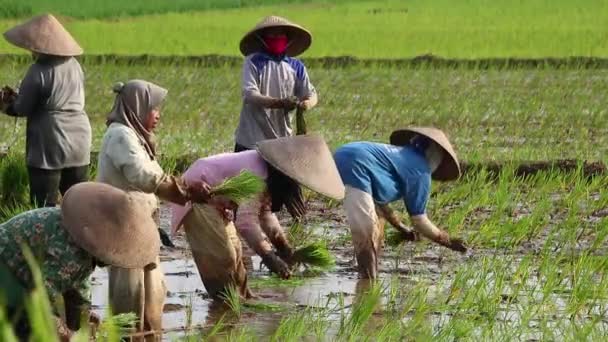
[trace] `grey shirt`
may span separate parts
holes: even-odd
[[[27,165],[32,167],[51,170],[56,170],[71,167],[84,166],[90,164],[91,136],[91,126],[87,115],[85,111],[84,74],[80,65],[75,58],[49,57],[34,63],[29,69],[19,88],[19,95],[11,110],[16,116],[23,116],[27,118],[26,139],[26,155]]]
[[[270,139],[292,135],[291,120],[291,114],[282,109],[274,109],[266,108],[253,99],[257,96],[266,96],[274,98],[283,98],[294,96],[302,99],[317,93],[310,80],[304,64],[298,59],[287,57],[277,60],[263,53],[255,53],[246,57],[242,72],[242,88],[243,104],[240,116],[240,120],[235,135],[236,143],[248,148],[254,148],[256,143],[261,140]]]

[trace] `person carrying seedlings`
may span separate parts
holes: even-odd
[[[283,137],[292,136],[291,113],[297,106],[302,110],[309,110],[317,104],[317,93],[309,78],[306,68],[302,62],[294,57],[306,51],[311,44],[312,36],[306,29],[283,18],[276,16],[270,16],[265,18],[243,37],[240,43],[240,52],[246,56],[242,71],[242,91],[243,103],[240,115],[240,120],[235,135],[235,152],[253,149],[258,141]]]
[[[149,208],[154,208],[149,214],[158,216],[159,203],[156,196],[168,201],[183,204],[191,200],[199,202],[207,200],[208,190],[203,183],[197,184],[197,188],[185,187],[178,178],[166,174],[157,162],[154,132],[160,119],[160,109],[168,90],[146,81],[140,80],[132,80],[126,83],[117,83],[113,89],[116,94],[114,105],[107,118],[108,127],[104,136],[98,158],[97,180],[127,191],[147,203]],[[160,331],[162,327],[161,319],[166,290],[162,271],[160,267],[151,270],[110,267],[109,274],[110,302],[114,313],[134,312],[140,317],[144,330]]]
[[[88,180],[88,169],[90,162],[91,138],[91,127],[85,109],[84,75],[80,64],[74,57],[82,54],[83,50],[57,19],[49,14],[34,17],[34,18],[5,32],[4,36],[7,41],[19,47],[31,51],[35,61],[30,67],[20,85],[18,92],[8,87],[3,88],[2,111],[11,116],[26,117],[26,161],[28,169],[31,204],[38,207],[47,206],[55,206],[58,202],[58,193],[64,194],[72,185]]]
[[[436,227],[429,219],[426,213],[426,207],[430,192],[431,179],[443,181],[456,180],[460,175],[460,167],[455,153],[445,134],[437,128],[410,128],[394,131],[391,135],[389,144],[370,142],[354,142],[343,145],[335,151],[334,158],[338,169],[346,188],[343,204],[351,231],[360,278],[376,278],[378,271],[378,259],[383,245],[385,217],[400,230],[405,240],[416,240],[419,233],[439,244],[460,252],[466,252],[466,247],[460,239],[451,239],[447,232]],[[398,222],[388,204],[402,198],[416,232],[408,230]]]
[[[41,208],[22,213],[0,225],[0,310],[5,310],[19,340],[27,341],[32,329],[28,316],[39,313],[26,308],[26,302],[37,285],[24,254],[24,248],[29,248],[42,274],[42,283],[50,299],[63,296],[66,322],[62,321],[59,314],[55,311],[54,321],[61,341],[68,341],[74,331],[79,329],[82,319],[88,317],[91,323],[99,324],[99,318],[90,312],[87,294],[89,277],[97,266],[113,265],[126,268],[153,269],[156,265],[160,242],[149,213],[148,203],[140,200],[123,191],[101,183],[84,182],[76,185],[66,192],[61,207]],[[35,306],[34,310],[44,310]]]
[[[247,277],[242,258],[240,241],[237,235],[237,230],[251,248],[262,258],[262,262],[273,272],[286,279],[291,275],[288,265],[294,252],[287,239],[276,216],[272,214],[285,207],[294,218],[301,219],[305,213],[305,207],[293,190],[299,184],[328,197],[339,199],[344,196],[344,189],[330,151],[322,137],[317,135],[302,135],[261,141],[256,144],[256,149],[237,153],[224,153],[196,160],[183,175],[186,185],[193,186],[202,181],[212,187],[212,200],[207,204],[197,204],[184,206],[172,205],[172,224],[174,233],[183,225],[202,280],[209,294],[218,299],[229,285],[235,286],[242,297],[250,297],[246,282]],[[234,225],[230,216],[232,206],[225,202],[232,197],[226,193],[224,198],[213,198],[213,189],[228,179],[238,175],[245,169],[265,181],[261,188],[261,193],[239,205]],[[250,186],[244,183],[241,188]]]

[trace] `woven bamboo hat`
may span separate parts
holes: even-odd
[[[83,50],[72,36],[56,18],[50,14],[46,14],[37,16],[22,24],[15,26],[4,33],[4,36],[7,41],[19,47],[35,52],[48,55],[61,56],[77,56],[82,54]]]
[[[432,175],[433,179],[444,181],[453,180],[459,178],[461,174],[460,166],[455,152],[448,138],[442,130],[431,127],[413,127],[394,131],[390,137],[390,143],[398,146],[408,145],[415,136],[420,135],[427,137],[439,145],[444,151],[444,157],[438,167]]]
[[[324,140],[320,135],[312,134],[308,135],[301,135],[261,141],[257,143],[257,150],[264,160],[289,177],[306,187],[316,192],[335,199],[342,199],[344,196],[345,189],[335,164],[333,157],[329,148]]]
[[[246,56],[252,53],[262,51],[264,50],[264,46],[260,38],[260,36],[265,29],[278,27],[283,29],[287,35],[289,40],[289,45],[286,51],[286,55],[293,57],[302,53],[310,47],[312,40],[312,36],[310,32],[304,28],[284,18],[276,16],[268,16],[261,21],[251,30],[244,35],[240,42],[240,50],[242,54]]]
[[[94,182],[84,182],[72,186],[66,193],[62,202],[62,220],[64,227],[80,247],[104,263],[115,266],[126,268],[142,268],[155,262],[160,249],[160,240],[153,217],[153,209],[148,202],[139,200],[127,192],[107,184]]]

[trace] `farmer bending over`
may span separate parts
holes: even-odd
[[[344,198],[344,189],[330,151],[322,137],[315,135],[300,135],[300,136],[267,140],[257,143],[256,150],[234,153],[226,153],[199,159],[183,175],[186,185],[193,186],[202,181],[213,187],[245,170],[250,171],[266,181],[266,191],[256,198],[245,203],[238,208],[235,223],[231,222],[229,205],[220,199],[212,197],[210,204],[196,204],[192,207],[173,205],[172,225],[175,232],[183,224],[196,263],[203,282],[209,294],[217,298],[228,285],[235,285],[243,297],[250,297],[246,284],[247,275],[243,262],[240,241],[236,233],[236,229],[251,248],[262,258],[262,262],[273,272],[285,279],[290,277],[289,264],[294,252],[273,212],[279,211],[284,205],[293,218],[300,219],[305,215],[305,207],[299,196],[293,196],[300,184],[305,186],[318,193],[337,199]]]
[[[52,300],[58,295],[63,295],[67,327],[56,314],[55,322],[60,339],[65,342],[71,337],[73,329],[78,331],[83,311],[89,316],[87,294],[89,277],[97,266],[113,265],[128,268],[154,268],[160,242],[151,217],[146,203],[137,201],[123,191],[101,183],[79,183],[66,192],[61,208],[56,207],[35,209],[16,216],[0,225],[0,310],[6,309],[19,340],[28,340],[31,330],[24,302],[35,286],[30,269],[22,252],[22,246],[27,246],[33,253],[41,272],[46,290]],[[98,323],[98,318],[91,314],[91,320]]]
[[[416,240],[416,234],[399,224],[387,204],[396,200],[403,199],[415,230],[433,241],[456,251],[465,252],[466,248],[460,239],[451,239],[448,233],[436,227],[426,215],[426,207],[430,192],[431,179],[445,181],[457,179],[460,175],[460,168],[453,148],[442,131],[434,128],[411,128],[393,132],[390,139],[391,144],[368,142],[355,142],[344,145],[337,149],[334,156],[337,167],[346,188],[345,192],[344,207],[351,231],[360,277],[365,278],[376,278],[378,270],[378,258],[383,244],[384,226],[383,218],[388,218],[390,223],[397,226],[408,240]],[[379,213],[375,210],[378,205]]]

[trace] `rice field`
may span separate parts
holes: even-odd
[[[547,0],[509,1],[474,0],[460,1],[438,0],[314,1],[290,5],[279,4],[223,10],[189,11],[182,13],[162,13],[118,19],[96,19],[95,13],[116,7],[117,15],[124,6],[142,6],[142,1],[113,1],[107,5],[91,7],[91,1],[70,6],[92,12],[83,19],[64,18],[67,26],[88,54],[157,55],[200,55],[204,54],[239,55],[238,43],[243,34],[263,17],[270,14],[285,16],[310,29],[314,36],[313,46],[304,56],[313,57],[349,55],[364,58],[401,58],[429,54],[452,58],[510,57],[528,58],[608,55],[608,25],[608,0],[567,0],[551,1]],[[4,42],[0,39],[0,52],[23,53]],[[0,20],[1,31],[15,24],[17,19]],[[38,7],[43,9],[56,8],[47,5]],[[192,5],[195,1],[182,0]],[[64,7],[58,5],[58,12]],[[198,1],[201,5],[208,2]]]
[[[487,66],[394,64],[364,61],[347,65],[318,63],[311,60],[307,70],[319,94],[319,105],[306,114],[308,131],[323,134],[331,148],[359,139],[385,142],[393,129],[414,125],[440,126],[448,133],[461,160],[466,163],[501,163],[504,168],[472,170],[457,182],[433,185],[428,214],[437,225],[464,239],[471,249],[465,256],[423,241],[392,246],[386,244],[377,284],[357,280],[349,231],[340,203],[307,195],[309,214],[306,221],[295,226],[286,215],[279,215],[291,241],[299,247],[323,243],[336,261],[326,269],[301,266],[295,277],[285,282],[269,275],[253,252],[247,251],[250,286],[259,298],[244,302],[228,294],[228,305],[213,304],[207,297],[183,237],[177,237],[175,248],[162,248],[161,259],[169,290],[163,318],[165,341],[227,340],[312,341],[421,341],[603,340],[608,333],[608,175],[600,166],[592,176],[584,171],[582,161],[607,163],[608,149],[608,69],[601,66]],[[306,57],[351,55],[360,58],[406,58],[428,53],[451,58],[534,58],[580,56],[608,58],[608,2],[604,1],[428,1],[304,1],[286,6],[262,1],[223,3],[233,9],[214,9],[214,2],[194,2],[183,0],[173,4],[189,9],[166,14],[165,2],[155,1],[144,11],[137,1],[111,4],[97,11],[86,2],[78,9],[62,3],[68,26],[90,54],[152,55],[141,62],[85,59],[87,108],[94,131],[93,151],[98,149],[105,127],[105,116],[113,104],[112,83],[135,78],[150,80],[170,90],[157,131],[162,165],[177,174],[193,159],[232,150],[240,106],[240,67],[231,63],[199,64],[180,57],[207,54],[236,56],[239,37],[262,16],[272,13],[285,15],[312,29],[315,40]],[[0,216],[6,217],[27,207],[27,173],[20,163],[24,149],[25,121],[0,116],[0,148],[9,155],[0,160]],[[92,309],[108,318],[106,270],[98,269],[92,277]],[[28,66],[22,58],[0,57],[0,84],[15,85]],[[522,176],[515,168],[526,161],[544,162],[572,158],[581,168],[547,170]],[[97,337],[111,342],[117,332],[110,328]],[[164,207],[160,227],[168,231],[168,210]],[[1,41],[0,52],[21,53]],[[16,19],[1,19],[0,30],[14,24]],[[127,19],[117,8],[136,7]],[[6,331],[0,315],[0,337]],[[404,213],[401,202],[393,206]],[[88,340],[84,331],[79,340]],[[161,61],[156,55],[170,56]]]

